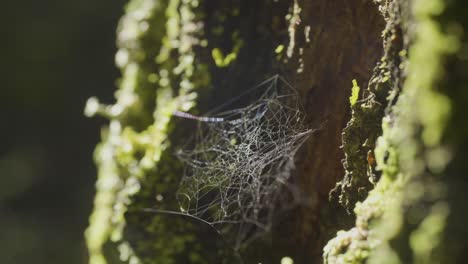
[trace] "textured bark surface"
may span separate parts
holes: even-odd
[[[293,230],[283,233],[286,241],[283,254],[292,256],[297,263],[319,263],[322,256],[322,247],[335,231],[349,224],[350,217],[336,204],[328,202],[330,190],[342,179],[345,172],[343,168],[342,130],[350,118],[350,107],[349,98],[351,94],[352,80],[356,79],[360,86],[366,87],[372,74],[374,66],[383,53],[381,35],[384,25],[384,20],[376,5],[369,1],[297,1],[302,10],[300,14],[301,22],[296,28],[294,53],[285,66],[289,71],[290,79],[301,95],[310,127],[322,128],[313,135],[304,148],[304,152],[299,156],[297,182],[299,190],[307,195],[312,202],[309,206],[304,206],[296,210],[294,216],[284,221],[280,228],[290,225]]]
[[[101,113],[112,121],[95,153],[99,169],[95,207],[87,234],[91,263],[239,263],[241,254],[245,263],[279,263],[282,257],[289,256],[297,263],[356,263],[386,261],[390,263],[431,263],[431,249],[441,250],[440,259],[450,259],[449,250],[461,252],[461,246],[444,247],[442,242],[433,247],[420,246],[429,236],[426,225],[437,227],[437,235],[444,234],[448,243],[460,224],[456,213],[449,218],[445,205],[454,205],[455,212],[460,212],[460,190],[448,196],[411,195],[414,183],[428,192],[434,175],[459,173],[463,153],[453,147],[466,141],[466,130],[454,128],[454,122],[460,122],[465,93],[461,89],[438,91],[440,83],[456,86],[465,76],[461,32],[465,25],[454,0],[447,10],[443,0],[431,0],[432,5],[424,9],[422,0],[406,1],[321,0],[317,1],[257,1],[245,0],[227,1],[131,0],[118,32],[119,53],[115,57],[123,75],[114,105],[104,106],[91,99],[87,108],[87,114]],[[178,210],[174,194],[184,169],[173,154],[194,129],[193,124],[172,117],[174,111],[205,113],[275,74],[280,74],[299,92],[308,128],[317,129],[298,154],[294,174],[295,193],[302,199],[298,206],[277,220],[270,234],[236,253],[209,226],[183,217],[145,212],[145,208]],[[354,78],[361,88],[357,102],[350,102],[352,82]],[[435,184],[447,188],[462,186],[461,178],[453,177],[453,182]],[[413,103],[431,115],[411,110]],[[410,211],[412,206],[425,209],[416,213]],[[422,50],[431,55],[427,65]],[[425,79],[423,69],[434,74]],[[416,94],[417,90],[424,94],[420,99]],[[412,49],[414,35],[418,36]],[[453,72],[443,71],[448,66]],[[430,172],[427,176],[420,167]],[[437,20],[432,16],[443,14]],[[451,224],[439,225],[433,221]]]
[[[463,263],[466,256],[467,237],[461,222],[466,222],[466,206],[460,206],[466,184],[464,173],[466,154],[462,147],[467,137],[464,125],[458,125],[457,119],[461,110],[461,101],[467,102],[466,92],[461,92],[460,86],[465,86],[466,70],[466,59],[461,56],[466,40],[454,27],[459,29],[467,27],[466,19],[461,16],[464,5],[461,1],[395,1],[391,2],[387,9],[390,20],[394,16],[401,29],[403,46],[397,57],[387,58],[396,61],[401,61],[397,75],[391,75],[392,81],[397,81],[399,94],[387,110],[382,121],[383,135],[379,138],[375,149],[376,169],[382,171],[382,176],[367,198],[361,203],[357,203],[354,209],[357,219],[354,227],[347,231],[341,231],[324,249],[325,263]]]

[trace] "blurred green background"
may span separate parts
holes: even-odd
[[[121,0],[81,1],[47,1],[9,1],[2,4],[2,57],[1,70],[2,76],[0,112],[1,127],[0,162],[0,263],[87,263],[87,253],[83,236],[92,207],[96,174],[92,156],[94,147],[98,141],[100,126],[106,121],[84,118],[83,109],[87,98],[94,95],[108,103],[112,101],[115,81],[119,74],[114,66],[115,40],[115,29],[126,1]]]

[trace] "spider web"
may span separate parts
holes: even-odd
[[[185,165],[185,172],[180,184],[177,195],[181,213],[200,220],[216,229],[219,234],[228,236],[229,241],[233,242],[236,250],[259,234],[270,230],[277,206],[278,198],[289,182],[294,164],[294,155],[313,131],[304,127],[304,116],[300,111],[297,92],[279,76],[275,76],[256,87],[253,91],[261,91],[261,95],[246,107],[219,113],[216,116],[225,120],[221,122],[199,122],[196,134],[186,147],[179,151],[177,155]]]

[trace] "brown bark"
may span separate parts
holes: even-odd
[[[298,162],[298,178],[297,183],[300,191],[308,195],[313,201],[312,205],[299,208],[289,224],[294,235],[288,238],[285,247],[294,250],[293,259],[299,263],[320,263],[323,246],[337,230],[349,224],[350,216],[345,214],[337,205],[329,203],[329,191],[343,178],[344,172],[342,161],[344,157],[341,136],[343,129],[350,118],[350,107],[349,98],[351,94],[352,80],[356,79],[360,87],[366,87],[375,65],[382,54],[381,32],[384,27],[384,20],[376,5],[370,1],[357,1],[299,1],[299,5],[302,9],[301,22],[296,29],[296,45],[294,55],[289,62],[287,68],[292,70],[290,75],[294,85],[300,92],[310,128],[322,128],[313,134]],[[310,26],[310,36],[305,36],[304,31],[306,26]],[[301,73],[296,72],[298,68],[303,68]]]

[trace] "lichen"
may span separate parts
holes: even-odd
[[[383,134],[379,138],[375,149],[376,169],[382,172],[382,176],[368,196],[362,203],[357,203],[355,208],[356,226],[347,232],[341,231],[338,236],[331,240],[325,248],[324,257],[325,263],[448,263],[447,259],[456,259],[448,249],[444,254],[444,235],[447,231],[447,221],[449,217],[450,205],[446,197],[447,182],[443,178],[453,156],[452,148],[443,140],[448,131],[447,126],[452,117],[452,102],[455,97],[449,97],[445,86],[451,75],[445,69],[448,59],[453,57],[460,48],[459,33],[448,30],[452,25],[449,19],[440,19],[449,4],[442,0],[414,0],[411,7],[407,1],[394,1],[398,8],[389,4],[389,12],[412,10],[412,26],[414,33],[406,31],[405,35],[414,39],[409,52],[408,68],[400,73],[407,76],[400,94],[395,105],[388,109],[382,121]],[[352,237],[357,231],[365,236]],[[366,251],[366,258],[361,258],[363,249]],[[402,78],[392,74],[389,78]]]
[[[102,143],[96,148],[95,159],[98,166],[98,180],[96,186],[95,207],[90,219],[90,224],[86,232],[91,264],[107,263],[106,258],[115,258],[104,253],[104,245],[110,243],[115,244],[120,252],[120,261],[132,263],[141,263],[140,250],[127,241],[125,230],[128,226],[126,214],[130,209],[141,207],[136,202],[142,194],[142,189],[152,177],[170,177],[174,175],[161,175],[156,172],[163,152],[170,146],[167,133],[171,130],[172,113],[177,110],[186,111],[194,106],[197,95],[194,91],[200,87],[206,86],[209,81],[209,75],[204,65],[196,62],[196,47],[202,44],[198,36],[203,32],[203,25],[199,23],[194,10],[200,5],[198,1],[180,1],[132,0],[127,6],[125,16],[121,19],[118,31],[118,43],[119,49],[116,55],[116,62],[123,75],[116,93],[116,103],[108,106],[99,104],[94,97],[89,101],[85,111],[89,116],[98,113],[110,119],[110,126],[103,130]]]
[[[356,202],[364,200],[368,193],[380,177],[380,173],[375,170],[376,163],[372,162],[374,154],[373,153],[377,139],[382,133],[381,122],[387,109],[392,106],[399,93],[401,82],[400,73],[403,66],[401,63],[405,59],[404,54],[403,38],[401,14],[396,5],[393,5],[393,10],[386,8],[383,16],[387,17],[387,24],[383,32],[384,55],[374,68],[374,73],[369,82],[367,88],[361,91],[361,99],[351,104],[352,116],[346,127],[343,130],[342,136],[343,148],[345,155],[343,165],[345,169],[345,175],[342,181],[337,184],[330,194],[331,199],[342,204],[350,213]]]
[[[393,263],[448,263],[443,261],[444,255],[440,253],[449,207],[445,195],[446,184],[442,176],[453,155],[449,145],[443,141],[443,135],[447,133],[447,125],[452,115],[451,100],[446,93],[446,81],[450,75],[446,70],[447,59],[454,56],[460,46],[459,34],[445,30],[452,25],[437,17],[442,14],[448,3],[442,0],[421,1],[415,0],[412,7],[415,25],[414,43],[409,51],[409,62],[408,75],[404,85],[402,97],[394,108],[395,117],[384,134],[376,151],[384,174],[391,175],[397,170],[398,174],[393,176],[393,184],[399,181],[403,183],[397,192],[393,211],[387,210],[376,227],[380,231],[382,243],[375,251],[369,262],[378,264],[381,257],[390,254],[398,257],[399,261]],[[385,149],[388,145],[392,151],[389,155],[397,162],[398,170],[394,169],[395,165],[387,165]],[[387,225],[395,221],[400,223],[399,228],[390,233]]]
[[[301,22],[300,14],[301,12],[301,8],[298,2],[298,0],[294,0],[293,7],[292,5],[291,10],[289,14],[287,14],[286,19],[287,20],[289,24],[288,28],[289,36],[289,43],[287,49],[286,54],[288,58],[292,58],[294,52],[295,46],[296,34],[296,30],[298,26]]]

